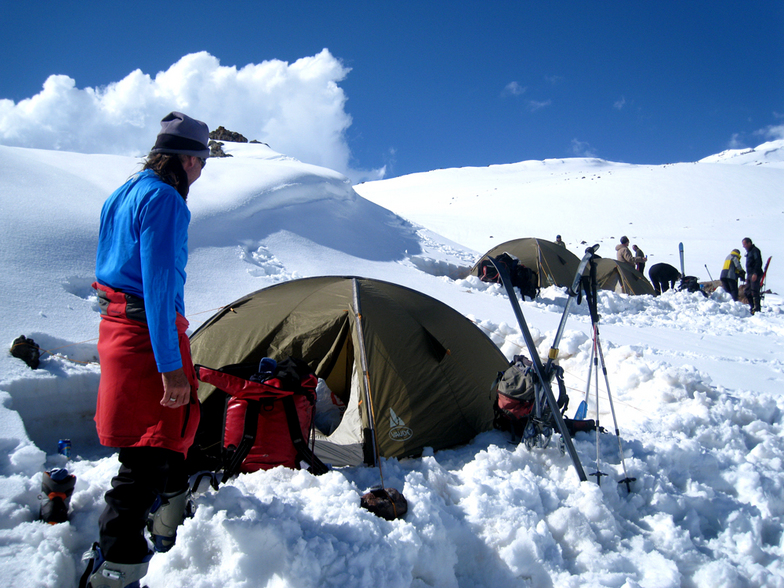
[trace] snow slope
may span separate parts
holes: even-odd
[[[411,505],[405,520],[386,522],[359,508],[359,496],[379,481],[377,469],[343,468],[319,477],[280,468],[243,476],[199,498],[197,515],[182,526],[174,550],[154,557],[145,581],[150,587],[343,586],[425,587],[523,586],[694,587],[783,586],[784,491],[782,417],[784,306],[779,296],[767,295],[763,313],[754,316],[719,290],[711,296],[670,292],[658,298],[602,293],[600,330],[627,470],[636,479],[630,494],[615,482],[624,476],[615,435],[600,436],[598,468],[609,475],[600,484],[579,482],[570,461],[554,447],[529,451],[495,430],[479,435],[470,445],[383,464],[386,484],[402,491]],[[500,287],[457,277],[494,243],[522,236],[563,237],[575,252],[596,241],[608,257],[622,232],[657,261],[674,262],[679,240],[686,244],[688,272],[700,275],[704,263],[716,277],[725,254],[749,234],[773,260],[781,260],[781,143],[735,156],[722,154],[701,162],[662,166],[632,166],[594,160],[552,160],[476,169],[441,170],[352,187],[340,174],[289,159],[261,145],[225,145],[235,157],[211,161],[188,197],[192,213],[186,308],[193,329],[224,305],[249,292],[287,279],[324,274],[362,275],[400,283],[438,298],[473,319],[510,358],[525,347],[507,299]],[[134,159],[0,147],[0,297],[2,338],[7,344],[23,333],[50,351],[35,372],[7,353],[0,355],[0,548],[0,583],[6,586],[73,586],[82,569],[80,555],[96,538],[102,497],[118,467],[114,451],[98,446],[91,420],[100,370],[96,360],[97,302],[90,290],[100,207],[107,195],[139,167]],[[74,457],[66,466],[78,476],[69,523],[50,527],[36,521],[42,470],[66,463],[55,451],[58,438],[73,440]],[[584,394],[590,348],[590,323],[585,307],[575,309],[560,347],[573,410]],[[552,287],[522,306],[541,354],[546,355],[567,297]],[[574,440],[586,472],[596,472],[597,439],[583,433]],[[612,431],[610,406],[602,386],[598,417]],[[773,264],[769,283],[779,292],[781,282]]]
[[[696,162],[654,166],[619,164],[597,159],[576,159],[533,161],[487,167],[439,170],[357,185],[358,194],[434,231],[482,253],[503,242],[522,237],[538,237],[553,241],[559,233],[572,251],[581,255],[586,245],[600,243],[602,257],[615,257],[614,247],[625,234],[648,255],[648,267],[661,261],[679,267],[678,243],[685,243],[686,273],[702,279],[717,278],[726,255],[748,236],[759,246],[766,260],[769,255],[781,262],[784,242],[776,236],[784,220],[781,186],[784,181],[784,141],[774,141],[753,150],[725,153]],[[784,291],[784,272],[772,271],[769,284],[774,291]],[[463,222],[473,217],[474,223]]]

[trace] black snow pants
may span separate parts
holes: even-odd
[[[105,495],[106,506],[99,520],[99,543],[105,560],[115,563],[131,564],[143,562],[149,552],[144,533],[149,513],[159,493],[180,491],[188,486],[188,479],[184,465],[184,457],[181,453],[158,447],[131,447],[119,449],[119,459],[121,466],[118,473],[112,480],[112,487]]]
[[[757,276],[757,279],[748,278],[745,288],[745,296],[749,302],[750,308],[752,314],[761,310],[761,295],[760,276]]]
[[[738,300],[739,291],[738,286],[738,279],[720,278],[721,282],[724,289],[726,291],[731,295],[733,300],[736,301]]]

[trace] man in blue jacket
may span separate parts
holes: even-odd
[[[177,527],[182,521],[189,501],[188,482],[184,461],[199,423],[199,406],[196,394],[197,382],[186,331],[184,300],[190,212],[186,204],[190,186],[199,178],[209,153],[209,132],[206,124],[179,112],[172,112],[161,120],[161,130],[141,172],[133,176],[107,199],[102,209],[96,265],[96,284],[101,312],[98,348],[101,370],[95,421],[101,444],[119,448],[120,468],[105,496],[106,506],[99,520],[99,542],[95,544],[81,585],[120,588],[138,586],[151,557],[143,531],[148,526],[156,551],[166,551],[174,545]]]

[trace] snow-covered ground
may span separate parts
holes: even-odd
[[[670,292],[656,299],[602,292],[600,331],[628,475],[635,477],[631,493],[615,482],[624,476],[616,435],[602,435],[598,450],[602,484],[579,482],[570,460],[555,447],[528,451],[497,431],[484,432],[468,445],[412,459],[383,461],[384,480],[407,497],[410,509],[404,520],[385,521],[359,508],[359,496],[379,482],[376,468],[340,468],[320,477],[283,468],[246,475],[199,497],[196,517],[184,523],[173,551],[153,557],[145,583],[151,587],[516,586],[701,587],[784,586],[784,484],[783,461],[784,303],[778,295],[766,295],[763,312],[755,316],[720,291],[710,296]],[[662,260],[677,266],[677,243],[685,244],[687,273],[716,279],[725,255],[749,235],[772,260],[769,284],[774,292],[784,292],[781,187],[784,183],[784,142],[775,142],[747,152],[726,152],[699,162],[660,166],[636,166],[586,159],[539,161],[477,169],[441,170],[352,187],[340,174],[283,157],[262,145],[225,145],[235,157],[211,161],[188,198],[192,214],[186,307],[193,330],[224,305],[249,292],[288,279],[324,274],[359,275],[401,283],[437,298],[474,320],[510,358],[525,345],[506,297],[498,286],[458,276],[491,246],[516,237],[561,235],[575,254],[597,241],[604,256],[611,256],[622,233],[649,254],[649,265]],[[0,583],[6,587],[73,586],[82,570],[81,555],[96,538],[103,496],[118,465],[115,452],[98,445],[91,419],[100,371],[96,354],[97,302],[91,290],[100,205],[139,165],[132,158],[0,147],[0,332],[7,346],[22,333],[48,351],[36,372],[6,352],[0,355],[0,517]],[[69,523],[51,526],[36,521],[42,470],[66,464],[56,451],[58,438],[72,438],[74,456],[67,466],[78,477]],[[575,308],[560,347],[573,411],[584,394],[591,343],[587,309]],[[565,292],[551,287],[522,307],[541,354],[546,355],[566,301]],[[579,433],[574,443],[587,473],[597,471],[596,437]],[[603,426],[614,429],[604,386],[598,410]],[[589,400],[589,417],[595,416],[596,402]]]

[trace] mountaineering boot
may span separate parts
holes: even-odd
[[[94,543],[91,550],[86,551],[82,559],[87,562],[87,568],[79,582],[79,588],[140,588],[140,581],[146,574],[152,554],[151,551],[142,563],[122,564],[109,562],[105,560],[98,543]]]
[[[14,340],[10,351],[13,356],[23,360],[30,368],[34,370],[38,368],[40,361],[40,348],[33,340],[22,335]]]
[[[76,476],[69,474],[65,468],[43,472],[42,487],[42,503],[40,508],[39,519],[50,524],[66,522],[70,501],[76,482]]]
[[[195,511],[195,507],[191,498],[191,490],[187,487],[181,491],[163,494],[159,496],[150,513],[147,526],[156,552],[167,552],[174,546],[176,539],[177,527],[182,524],[186,517],[192,518]]]

